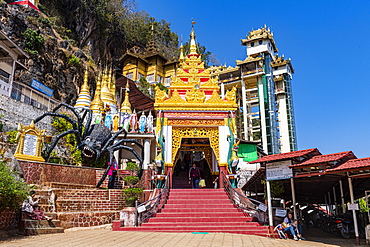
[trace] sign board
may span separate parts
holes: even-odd
[[[50,97],[52,97],[53,93],[53,90],[35,79],[32,79],[31,86],[33,88],[49,96]]]
[[[355,203],[356,204],[352,204],[348,203],[347,206],[348,204],[348,210],[359,210],[359,205]]]
[[[145,205],[143,205],[137,208],[138,213],[145,212],[146,210],[146,209]]]
[[[24,141],[23,154],[28,155],[36,156],[37,142],[37,136],[35,135],[29,134],[25,134],[24,137]]]
[[[277,180],[288,179],[293,177],[293,169],[288,167],[291,165],[291,161],[289,160],[287,161],[281,161],[277,162],[269,163],[266,164],[266,180]]]
[[[276,209],[275,212],[275,216],[280,217],[285,217],[286,215],[286,210],[284,209]]]
[[[42,148],[45,137],[45,130],[40,130],[35,126],[33,120],[30,125],[24,126],[21,124],[18,125],[18,130],[17,137],[18,143],[16,151],[14,157],[19,160],[32,161],[43,162],[45,161],[41,155]]]
[[[259,203],[258,209],[264,212],[268,211],[267,210],[267,205],[262,203],[260,205]]]

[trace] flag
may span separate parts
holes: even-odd
[[[21,5],[30,7],[38,11],[40,10],[35,6],[33,2],[29,0],[17,0],[14,2],[8,4],[11,5]]]

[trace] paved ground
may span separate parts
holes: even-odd
[[[49,234],[26,237],[18,237],[11,239],[0,241],[0,246],[4,246],[15,247],[13,246],[41,247],[45,246],[52,247],[57,246],[70,247],[82,247],[86,246],[91,247],[95,246],[100,247],[107,246],[111,247],[115,246],[140,247],[170,246],[183,247],[198,246],[207,247],[216,246],[220,247],[229,246],[305,246],[339,246],[344,247],[355,246],[353,238],[348,240],[329,234],[325,233],[317,229],[310,230],[306,235],[309,241],[301,241],[273,239],[262,237],[247,235],[220,233],[199,234],[187,233],[166,233],[144,232],[114,232],[108,229],[87,229],[75,231],[69,230],[60,234]]]

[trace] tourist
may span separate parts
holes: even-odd
[[[117,173],[118,167],[117,163],[114,161],[113,161],[111,166],[109,161],[108,164],[108,166],[110,166],[108,173],[108,189],[114,189],[115,178]]]
[[[189,171],[189,180],[191,180],[192,187],[193,189],[195,188],[199,188],[200,172],[199,168],[195,165],[197,164],[193,164]]]
[[[302,227],[298,222],[298,220],[293,219],[293,213],[291,212],[289,212],[286,217],[285,217],[283,222],[284,232],[290,232],[295,240],[305,240],[305,239],[302,235]]]
[[[52,220],[52,218],[45,215],[44,214],[39,208],[38,205],[39,199],[40,201],[40,195],[34,202],[34,198],[36,194],[36,192],[34,191],[30,191],[30,194],[28,198],[24,200],[21,210],[27,214],[31,219],[37,220],[41,220],[45,219],[48,220]]]

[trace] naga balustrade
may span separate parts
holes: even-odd
[[[235,206],[242,211],[248,216],[255,217],[257,217],[260,222],[267,222],[267,215],[266,211],[267,207],[266,204],[251,198],[249,198],[239,192],[234,188],[232,186],[230,182],[228,177],[225,175],[223,171],[221,171],[221,173],[223,184],[224,189],[228,196],[231,202]]]
[[[152,199],[142,203],[136,206],[136,215],[135,226],[139,226],[143,223],[144,223],[155,214],[161,211],[161,210],[167,202],[168,197],[169,193],[169,172],[166,177],[166,181],[164,187],[161,189],[155,189],[154,192],[154,196],[156,192],[157,191],[161,191],[157,196]]]

